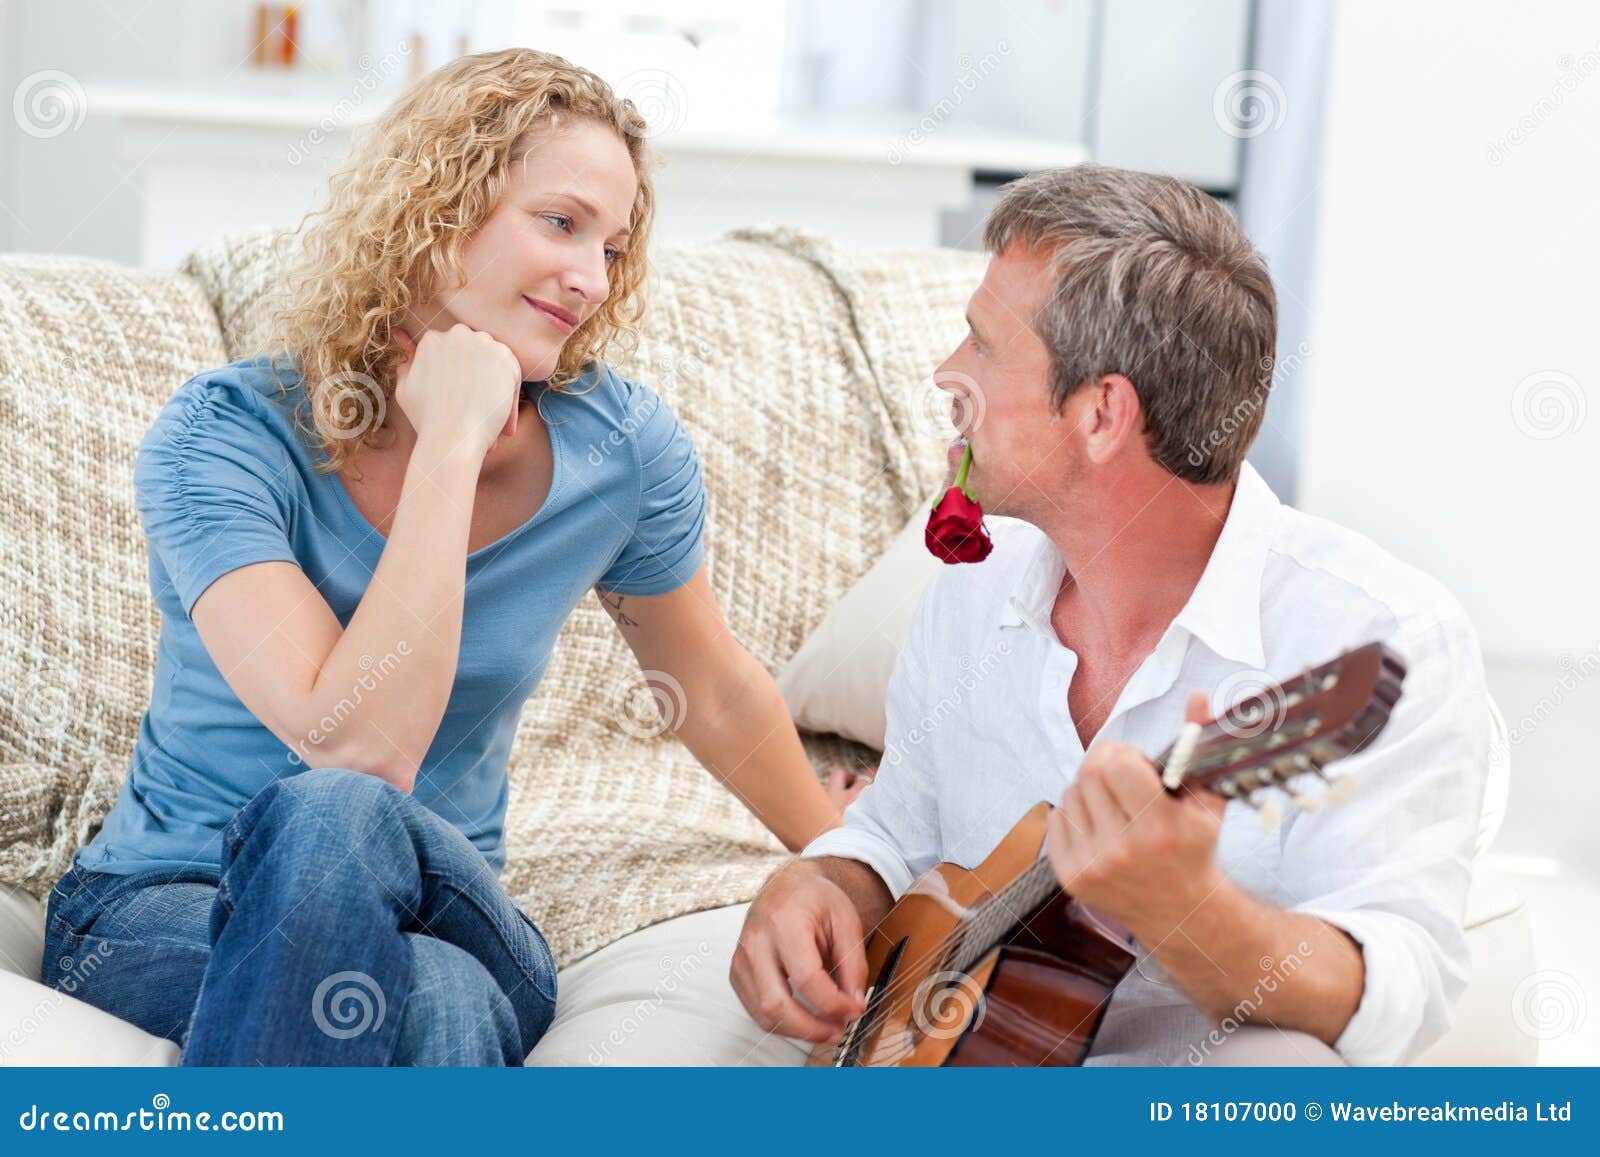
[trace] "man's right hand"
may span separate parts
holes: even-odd
[[[867,965],[861,917],[848,894],[812,861],[797,860],[775,873],[750,907],[731,965],[729,980],[748,1013],[765,1030],[818,1043],[840,1041],[845,1025],[863,1012]],[[807,1011],[794,994],[803,996],[813,1011]]]

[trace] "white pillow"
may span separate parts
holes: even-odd
[[[934,502],[931,497],[899,532],[877,563],[843,596],[778,675],[777,682],[796,725],[807,730],[835,733],[881,751],[885,743],[885,704],[887,688],[896,658],[908,636],[914,611],[926,587],[942,564],[924,546],[924,530]]]

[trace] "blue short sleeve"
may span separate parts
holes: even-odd
[[[683,585],[697,572],[701,561],[706,501],[697,454],[690,439],[670,409],[648,387],[623,380],[621,384],[622,400],[640,474],[640,495],[637,518],[628,541],[598,584],[601,589],[621,594],[650,595],[666,593]]]
[[[261,402],[247,391],[198,379],[187,384],[165,407],[141,444],[134,470],[136,500],[153,557],[165,571],[187,615],[201,594],[220,576],[242,566],[265,561],[297,561],[291,548],[289,486],[293,467],[288,453],[260,410]]]

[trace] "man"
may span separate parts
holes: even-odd
[[[732,986],[760,1028],[800,1041],[833,1041],[864,1005],[864,936],[919,874],[941,860],[975,866],[1037,800],[1052,801],[1047,854],[1065,890],[1134,933],[1141,959],[1113,997],[1090,1063],[1204,1063],[1222,1050],[1255,1063],[1402,1063],[1444,1033],[1469,969],[1462,922],[1489,752],[1487,701],[1479,647],[1462,610],[1442,588],[1356,535],[1281,505],[1244,458],[1263,421],[1275,350],[1275,295],[1264,264],[1227,213],[1200,191],[1171,179],[1088,165],[1031,176],[1008,187],[984,229],[991,265],[969,304],[969,333],[936,375],[970,423],[970,489],[993,516],[996,548],[984,562],[943,568],[921,603],[888,692],[886,760],[844,821],[773,876],[750,908],[731,967]],[[1166,796],[1147,754],[1167,746],[1181,726],[1363,642],[1384,639],[1409,663],[1404,696],[1378,743],[1337,767],[1360,786],[1349,806],[1288,812],[1280,826],[1265,830],[1248,807],[1203,795]]]

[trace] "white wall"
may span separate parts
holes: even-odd
[[[1480,17],[1442,0],[1402,4],[1348,0],[1337,7],[1332,25],[1308,372],[1305,384],[1299,506],[1361,530],[1449,585],[1471,613],[1490,657],[1537,660],[1588,655],[1600,647],[1600,298],[1594,270],[1600,250],[1600,8],[1583,0],[1542,0]]]

